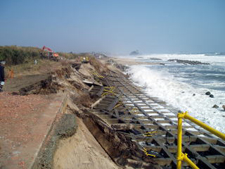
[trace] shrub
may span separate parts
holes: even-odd
[[[58,53],[59,55],[64,57],[68,59],[74,59],[78,57],[79,55],[75,53],[69,52],[71,53],[59,52]]]
[[[40,55],[41,49],[34,47],[27,47],[9,46],[0,46],[0,60],[5,60],[7,65],[16,65],[24,63],[31,59],[36,59],[40,58]]]

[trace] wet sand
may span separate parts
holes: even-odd
[[[109,59],[112,59],[116,62],[123,65],[129,65],[127,66],[136,65],[157,65],[160,63],[147,62],[149,63],[145,62],[141,62],[140,60],[133,58],[135,59],[129,58],[121,58],[120,58],[113,57]]]

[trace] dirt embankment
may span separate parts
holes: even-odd
[[[87,80],[94,83],[93,72],[96,69],[90,64],[82,64],[75,62],[67,61],[63,63],[57,63],[46,61],[50,64],[47,68],[44,62],[43,65],[35,65],[33,70],[31,65],[20,65],[18,70],[23,70],[24,71],[14,72],[14,78],[10,79],[8,77],[3,93],[0,93],[0,143],[1,141],[0,150],[0,168],[25,168],[29,168],[33,161],[38,147],[44,139],[48,142],[50,139],[50,143],[44,143],[43,146],[50,147],[47,151],[43,151],[37,159],[38,168],[49,168],[46,166],[51,166],[53,161],[54,152],[60,139],[65,137],[65,134],[56,134],[55,129],[50,135],[48,139],[45,139],[47,128],[51,127],[52,123],[57,126],[58,122],[64,116],[60,115],[54,120],[57,107],[55,104],[61,104],[60,99],[64,97],[76,99],[83,104],[87,106],[91,104],[86,100],[79,99],[80,96],[85,96],[88,100],[88,90],[90,86],[83,83],[83,80]],[[45,157],[46,154],[51,155],[47,158],[52,160],[42,160],[41,156]],[[66,114],[75,115],[68,111],[65,111]],[[103,71],[104,67],[98,67],[99,70]],[[27,67],[29,67],[29,71],[27,71]],[[72,107],[76,107],[75,103]],[[44,126],[43,130],[40,126]],[[10,161],[14,161],[13,165]],[[64,121],[68,121],[66,118]],[[15,67],[14,71],[17,70]],[[44,110],[48,109],[47,112]]]
[[[54,159],[54,168],[56,169],[71,168],[88,169],[92,168],[93,169],[105,168],[110,169],[117,169],[119,168],[110,158],[96,140],[87,128],[83,122],[82,119],[77,118],[77,124],[78,126],[76,134],[71,137],[70,138],[61,140],[55,154]]]
[[[50,136],[47,142],[44,147],[39,154],[38,158],[35,163],[34,168],[75,168],[83,169],[92,168],[108,168],[115,169],[120,168],[109,156],[98,142],[93,136],[91,132],[87,129],[84,123],[82,117],[81,119],[77,117],[75,121],[76,121],[76,132],[73,136],[68,138],[64,136],[59,137],[56,131],[62,127],[56,127]],[[69,99],[66,114],[71,115],[74,113],[82,116],[81,114],[84,114],[84,110],[90,109],[91,105],[96,101],[96,98],[91,98],[89,95],[89,89],[95,84],[101,86],[96,75],[100,75],[102,72],[107,71],[106,66],[95,60],[91,60],[89,64],[80,64],[82,65],[73,64],[69,67],[56,71],[55,75],[53,75],[53,81],[44,87],[51,90],[57,86],[58,86],[57,91],[64,92],[68,93]],[[33,89],[38,89],[38,91],[45,91],[42,85],[41,90],[36,85],[32,85],[22,90],[28,93],[38,93]]]
[[[15,94],[28,95],[23,97],[30,98],[33,94],[38,95],[56,95],[66,95],[68,102],[63,114],[57,116],[52,128],[44,142],[40,150],[33,166],[33,168],[39,168],[46,169],[55,168],[59,169],[70,168],[77,168],[81,169],[94,168],[129,168],[128,159],[137,166],[136,160],[132,160],[134,154],[138,154],[139,158],[142,158],[144,152],[138,152],[135,145],[132,141],[112,130],[110,126],[105,125],[103,121],[96,116],[92,114],[91,105],[97,101],[98,97],[91,97],[89,94],[90,89],[94,86],[98,86],[101,88],[102,73],[107,72],[108,70],[107,66],[92,58],[88,64],[81,64],[76,62],[72,63],[71,62],[56,71],[43,75],[35,75],[34,80],[32,75],[29,77],[24,77],[23,82],[17,80],[16,87],[12,85],[11,88],[17,89]],[[119,71],[115,66],[112,71]],[[22,118],[22,113],[17,115]],[[30,81],[25,85],[26,81]],[[25,166],[26,165],[22,165],[21,168]]]
[[[143,151],[141,151],[133,141],[129,138],[113,129],[112,126],[107,124],[107,122],[97,116],[91,108],[94,102],[101,98],[94,95],[88,95],[90,94],[85,92],[78,96],[72,95],[71,100],[72,104],[70,106],[71,111],[82,119],[78,122],[78,131],[74,136],[70,138],[65,140],[61,140],[57,149],[55,153],[54,160],[54,167],[59,168],[72,168],[72,166],[77,166],[74,168],[79,168],[83,169],[90,168],[146,168],[157,168],[152,159],[151,158],[147,158]],[[98,70],[92,65],[86,64],[88,65],[82,65],[78,71],[83,75],[89,77],[95,84],[103,82],[103,86],[105,83],[104,78],[100,78],[102,72],[100,71],[102,67],[98,65]],[[113,70],[119,73],[118,69],[114,68]],[[99,82],[97,77],[101,79]],[[79,130],[79,126],[81,126],[81,130]],[[93,140],[93,135],[96,140]],[[88,89],[89,92],[92,87]],[[85,123],[85,129],[83,127]],[[101,162],[104,160],[106,162]],[[98,142],[98,145],[95,144]]]

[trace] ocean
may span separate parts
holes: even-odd
[[[225,112],[222,107],[225,103],[225,56],[198,54],[150,54],[152,55],[128,56],[131,58],[137,59],[142,62],[149,63],[147,62],[156,63],[155,65],[138,65],[130,66],[127,71],[130,75],[130,79],[137,85],[142,87],[143,91],[150,96],[156,97],[164,101],[169,105],[181,111],[187,111],[192,116],[200,120],[214,128],[224,133],[225,133]],[[198,62],[189,62],[191,61],[196,61],[207,64],[195,64]],[[171,59],[178,59],[178,61],[168,61]],[[219,108],[212,108],[216,105]],[[208,93],[210,92],[210,95],[205,94]]]

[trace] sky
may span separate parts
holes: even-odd
[[[55,51],[71,52],[103,52],[113,54],[128,54],[134,50],[139,50],[142,54],[155,53],[178,53],[182,52],[189,53],[220,52],[225,52],[225,0],[0,0],[0,46],[10,45],[43,47],[44,45],[51,48]]]

